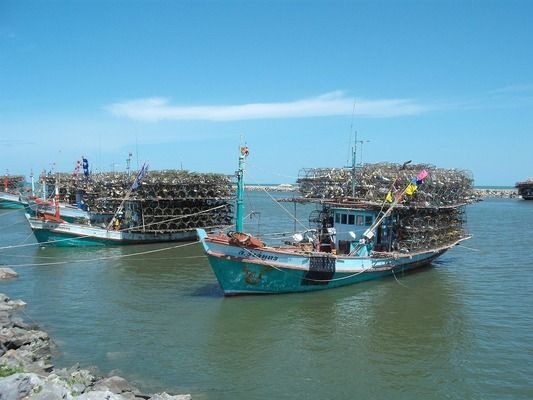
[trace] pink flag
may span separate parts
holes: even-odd
[[[428,176],[428,172],[426,170],[422,170],[416,177],[417,182],[418,181],[422,181]]]

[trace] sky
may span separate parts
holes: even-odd
[[[174,169],[231,174],[236,170],[239,145],[244,143],[250,148],[246,178],[249,183],[294,183],[301,168],[346,166],[350,161],[351,146],[357,133],[359,162],[403,162],[407,160],[472,171],[476,185],[511,186],[533,174],[533,1],[285,1],[38,1],[0,0],[0,173],[25,174],[47,170],[71,172],[83,154],[93,170],[124,170],[130,153],[134,170],[146,160],[152,169]]]

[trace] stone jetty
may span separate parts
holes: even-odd
[[[0,400],[53,400],[57,399],[72,400],[133,400],[137,399],[166,400],[191,400],[191,395],[171,395],[164,392],[159,394],[147,395],[142,393],[125,379],[118,376],[103,377],[98,375],[96,370],[82,369],[78,366],[65,369],[56,369],[51,362],[51,352],[54,346],[53,342],[47,333],[40,330],[36,325],[28,323],[18,316],[26,304],[20,300],[12,300],[4,294],[0,294]]]
[[[490,188],[482,189],[476,188],[474,190],[477,196],[482,199],[485,198],[514,198],[519,197],[518,193],[516,189],[496,189]]]

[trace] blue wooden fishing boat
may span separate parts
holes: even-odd
[[[76,247],[95,246],[118,245],[143,244],[182,241],[193,241],[197,239],[196,232],[193,230],[172,232],[150,232],[108,229],[102,227],[65,222],[60,219],[51,218],[35,217],[26,214],[26,217],[35,236],[38,242],[55,247]]]
[[[321,216],[319,229],[304,235],[297,235],[293,244],[282,246],[269,246],[256,237],[243,232],[243,175],[245,159],[248,154],[247,148],[241,148],[237,177],[236,232],[209,234],[198,228],[198,235],[212,268],[225,295],[303,292],[333,288],[393,275],[427,265],[433,260],[468,237],[464,235],[456,236],[446,243],[414,251],[396,248],[394,234],[401,221],[400,214],[394,212],[401,209],[404,196],[412,194],[428,174],[423,170],[407,187],[392,198],[381,206],[371,205],[344,199],[326,204]]]

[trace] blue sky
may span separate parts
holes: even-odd
[[[347,164],[350,138],[357,129],[359,139],[369,140],[364,146],[363,161],[417,162],[471,170],[478,185],[511,185],[533,174],[533,1],[520,1],[50,1],[0,1],[0,170],[27,174],[55,165],[56,170],[71,171],[83,153],[95,170],[124,169],[128,152],[133,152],[134,164],[148,160],[152,169],[184,168],[196,171],[232,173],[237,165],[237,149],[242,136],[249,147],[248,182],[292,182],[302,167],[333,167]]]

